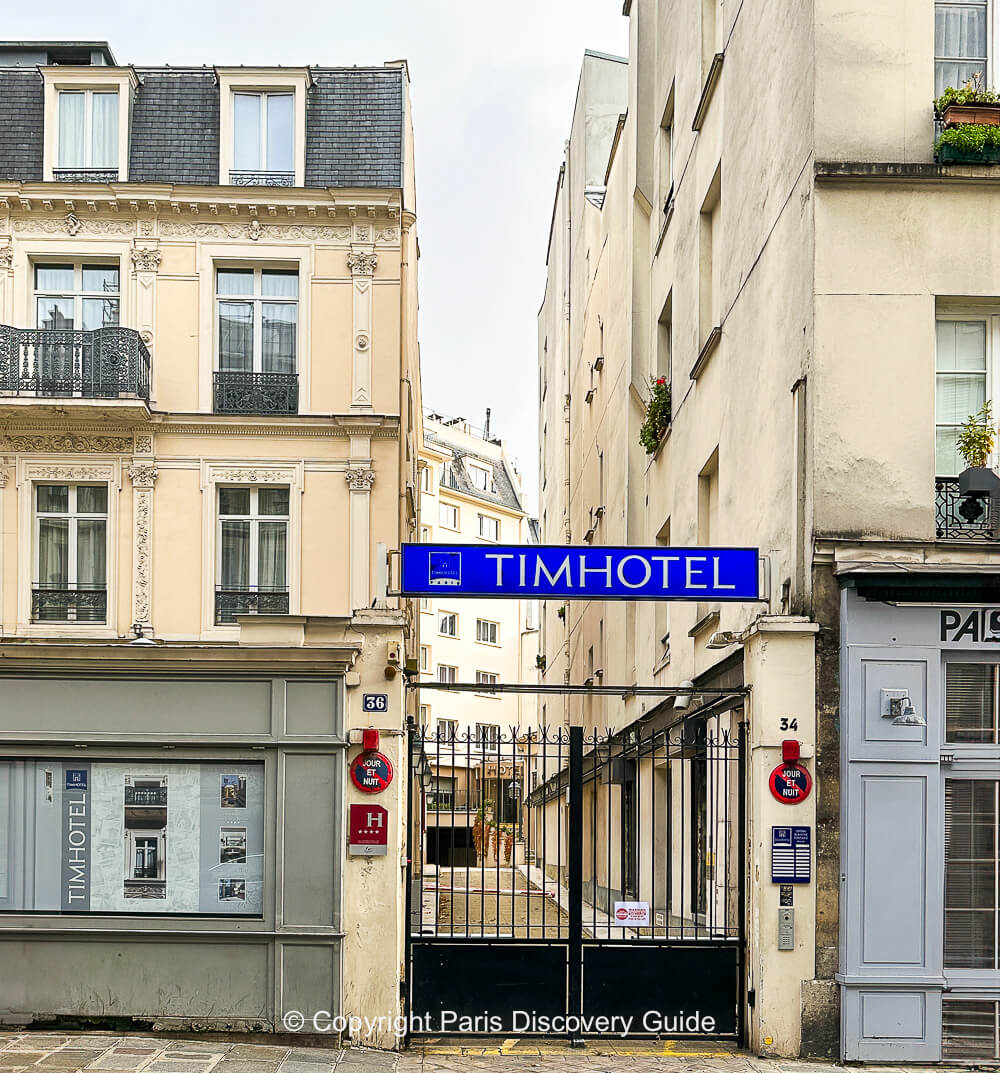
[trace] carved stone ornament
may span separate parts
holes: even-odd
[[[369,337],[365,334],[358,334],[356,341],[356,346],[358,350],[363,351],[367,350],[369,346]]]
[[[132,436],[121,436],[66,433],[68,434],[44,435],[11,434],[6,437],[0,436],[0,448],[13,452],[41,451],[59,453],[80,453],[113,454],[132,452]]]
[[[370,469],[355,468],[357,469],[347,469],[345,475],[350,491],[365,492],[370,492],[375,480],[375,472]]]
[[[290,470],[244,468],[215,469],[212,474],[217,482],[226,483],[233,483],[290,484],[295,483],[296,477],[295,472]]]
[[[147,455],[152,454],[153,448],[153,439],[151,435],[145,434],[136,434],[134,438],[134,450],[136,454]]]
[[[153,248],[136,248],[131,251],[131,256],[134,267],[136,271],[144,271],[157,272],[162,259],[162,254],[160,250]]]
[[[347,254],[347,265],[353,276],[372,276],[377,266],[377,255],[373,252],[363,252],[355,251]]]
[[[65,227],[70,236],[75,236],[81,230],[82,224],[76,213],[71,211],[64,216]]]
[[[75,481],[105,481],[114,479],[115,470],[111,464],[101,464],[87,465],[76,463],[36,464],[26,469],[25,476],[30,480]]]
[[[254,218],[249,223],[247,227],[247,235],[251,240],[256,241],[260,239],[264,231],[263,225],[261,223],[258,219]]]
[[[10,476],[10,472],[5,469],[0,469],[0,490],[4,489],[8,482]]]
[[[0,268],[11,268],[13,261],[13,247],[10,245],[0,246]]]
[[[128,469],[129,476],[134,487],[152,488],[158,476],[158,471],[155,463],[148,461],[132,462]]]

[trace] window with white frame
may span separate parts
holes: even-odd
[[[481,671],[476,671],[476,680],[477,684],[486,687],[491,687],[496,685],[499,681],[498,674],[493,672]]]
[[[469,462],[467,469],[470,481],[475,489],[486,492],[491,489],[492,483],[492,471],[487,467]]]
[[[500,525],[499,519],[480,513],[478,519],[479,536],[490,541],[499,541]]]
[[[431,600],[427,597],[420,597],[420,612],[428,613],[432,611]]]
[[[493,645],[498,644],[498,623],[492,621],[481,619],[477,619],[477,641]]]
[[[235,185],[293,185],[295,169],[294,158],[294,92],[283,91],[233,92],[233,170],[230,177]]]
[[[978,76],[984,86],[989,75],[989,24],[991,15],[988,0],[936,0],[934,7],[935,19],[935,96],[940,96],[946,87],[960,88],[968,81]]]
[[[429,646],[420,645],[420,668],[423,672],[429,670],[430,650]]]
[[[295,374],[297,370],[297,335],[299,283],[297,269],[256,268],[218,268],[216,272],[216,293],[218,333],[218,370],[223,373],[246,373]]]
[[[457,667],[449,665],[438,664],[438,682],[446,684],[455,684],[457,681]]]
[[[433,468],[428,465],[423,468],[421,472],[421,489],[425,492],[430,492],[433,484]]]
[[[35,263],[34,268],[35,311],[36,327],[43,330],[74,329],[88,331],[119,324],[120,312],[120,269],[118,264],[104,264],[85,262],[63,262],[59,263]]]
[[[119,111],[119,94],[117,90],[78,89],[58,91],[58,135],[56,171],[118,171],[119,138],[118,133]]]
[[[102,623],[106,621],[107,595],[108,484],[40,484],[35,484],[35,577],[32,596],[32,620],[36,622],[71,622]]]
[[[234,623],[238,614],[288,614],[288,533],[290,496],[288,486],[241,487],[237,486],[219,486],[218,503],[216,622],[222,624]]]
[[[992,368],[997,350],[994,341],[1000,317],[939,316],[936,325],[936,472],[938,476],[954,476],[964,469],[965,465],[956,445],[961,426],[969,416],[976,415],[991,394],[995,380]]]
[[[444,503],[439,503],[439,521],[442,526],[454,530],[459,529],[459,510],[457,506]]]
[[[442,612],[439,617],[439,629],[438,631],[440,635],[454,638],[458,636],[457,623],[457,614],[454,613]]]
[[[481,747],[491,748],[497,748],[499,743],[499,726],[494,724],[476,723],[476,744]]]
[[[421,704],[419,707],[419,721],[421,725],[425,727],[429,725],[431,714],[431,709],[429,705]]]
[[[450,719],[437,719],[437,738],[442,741],[453,742],[457,739],[457,731],[458,725],[456,720]]]

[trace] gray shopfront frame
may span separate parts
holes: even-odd
[[[193,1025],[232,1030],[280,1030],[282,1014],[293,1009],[341,1010],[343,971],[342,879],[347,738],[344,731],[344,653],[322,660],[317,652],[314,664],[283,672],[274,658],[267,669],[229,665],[207,668],[195,662],[144,661],[153,669],[100,674],[23,672],[0,678],[0,755],[4,758],[119,762],[263,765],[263,897],[260,916],[68,913],[0,910],[0,1021],[19,1023],[47,1017],[131,1018],[177,1028]],[[11,824],[6,837],[8,857],[30,853],[33,833]]]
[[[997,605],[866,601],[850,583],[843,591],[841,609],[842,782],[840,950],[842,1057],[849,1060],[912,1062],[941,1060],[944,1003],[965,1000],[1000,1001],[1000,970],[953,968],[944,964],[945,891],[945,783],[952,779],[1000,780],[1000,744],[948,743],[945,724],[945,682],[948,663],[1000,663],[1000,636],[989,625],[1000,626],[1000,609]],[[901,724],[884,715],[885,690],[905,690],[926,726]],[[950,628],[957,610],[964,624],[972,614],[984,628]]]

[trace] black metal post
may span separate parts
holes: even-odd
[[[583,908],[583,727],[572,725],[569,729],[569,783],[568,854],[569,916],[568,945],[568,1012],[571,1017],[582,1016]],[[584,1043],[579,1028],[569,1033],[571,1046],[582,1047]]]
[[[739,873],[739,926],[738,962],[740,977],[738,994],[739,1002],[737,1026],[739,1040],[742,1046],[748,1045],[747,942],[749,931],[747,924],[747,892],[749,884],[746,855],[747,847],[747,767],[749,743],[749,723],[743,710],[738,727],[738,811],[737,824],[739,847],[737,857]]]
[[[404,969],[403,992],[404,1034],[402,1044],[405,1049],[409,1047],[411,1034],[410,1028],[411,992],[412,988],[413,876],[412,855],[414,851],[413,823],[414,813],[414,774],[413,770],[414,740],[417,729],[410,718],[406,721],[407,742],[406,761],[406,827],[404,832],[406,860],[406,883],[404,893],[405,904],[404,915]],[[422,838],[417,847],[417,851],[422,853]]]

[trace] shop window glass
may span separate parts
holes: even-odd
[[[1000,696],[1000,665],[991,663],[949,663],[946,668],[946,740],[951,743],[968,743],[991,744],[998,741],[998,700]]]
[[[944,963],[946,968],[998,969],[998,930],[1000,923],[1000,881],[998,824],[1000,820],[1000,782],[994,780],[950,779],[945,784],[945,902]]]
[[[102,762],[80,760],[0,758],[0,830],[13,818],[24,827],[8,832],[26,851],[15,855],[3,853],[5,843],[0,841],[0,910],[74,914],[221,915],[261,916],[263,911],[264,811],[264,768],[259,762],[180,762],[145,759]]]

